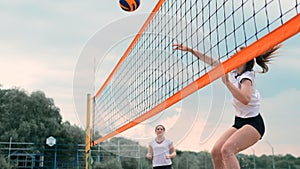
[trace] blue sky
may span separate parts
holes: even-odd
[[[134,32],[138,31],[141,22],[153,8],[157,1],[142,1],[141,5],[135,13],[127,13],[121,10],[116,0],[110,1],[82,1],[78,0],[72,1],[34,1],[0,0],[0,18],[1,22],[0,31],[0,83],[4,88],[19,87],[29,92],[40,90],[45,92],[47,96],[54,99],[55,103],[60,109],[64,120],[85,127],[85,97],[84,93],[79,103],[74,100],[73,92],[74,86],[74,76],[78,70],[78,62],[81,58],[86,47],[95,36],[116,23],[120,25],[120,29],[111,29],[112,34],[117,37],[117,33],[126,28],[132,30],[120,42],[109,48],[105,47],[102,51],[107,51],[101,65],[97,67],[96,84],[87,87],[83,84],[83,93],[92,92],[100,83],[110,69],[105,66],[114,64],[122,53],[120,49],[126,48]],[[262,107],[262,114],[265,118],[267,130],[265,137],[254,147],[245,151],[245,153],[251,153],[254,149],[257,154],[271,154],[270,143],[274,148],[276,154],[292,154],[300,156],[300,129],[298,125],[300,121],[298,107],[300,96],[300,79],[299,56],[300,34],[284,42],[279,55],[270,67],[270,73],[258,75],[258,88],[263,96]],[[215,98],[218,94],[218,82],[200,91],[156,117],[122,134],[133,139],[138,135],[144,138],[137,139],[142,142],[153,137],[154,133],[148,126],[152,126],[158,122],[166,124],[167,130],[167,135],[173,139],[179,149],[199,151],[204,150],[210,150],[214,142],[227,127],[231,125],[234,113],[230,101],[230,95],[225,91],[220,99],[222,106],[218,109],[212,106],[220,102]],[[210,128],[204,125],[208,121],[207,117],[209,113],[223,111],[215,117],[222,115],[220,120]],[[136,14],[140,15],[136,22],[121,23]],[[99,40],[99,47],[103,47],[108,43],[110,34],[107,39]],[[189,124],[182,133],[178,132],[183,124]],[[199,139],[204,135],[208,138],[203,140]],[[87,65],[89,70],[95,65]],[[195,99],[200,102],[194,104]],[[187,123],[192,119],[193,123]],[[209,130],[203,132],[204,128]],[[173,111],[178,113],[168,113]]]

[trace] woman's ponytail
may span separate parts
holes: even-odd
[[[267,51],[261,55],[257,57],[256,56],[256,60],[255,58],[256,62],[262,69],[261,73],[265,73],[268,72],[269,69],[267,64],[270,63],[270,62],[274,56],[275,52],[281,47],[281,45],[277,45],[279,46],[276,46],[273,48]]]

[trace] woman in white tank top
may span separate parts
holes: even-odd
[[[173,142],[169,140],[164,137],[165,131],[165,127],[162,125],[157,125],[155,128],[156,138],[152,141],[149,143],[147,157],[148,159],[152,160],[153,168],[154,169],[172,169],[172,163],[171,158],[174,158],[176,155],[176,151],[173,145]]]

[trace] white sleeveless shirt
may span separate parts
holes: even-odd
[[[230,79],[234,85],[240,89],[241,87],[241,83],[243,79],[249,79],[252,83],[252,90],[251,99],[248,105],[246,105],[240,102],[240,101],[233,97],[232,99],[232,103],[236,111],[236,116],[243,118],[255,117],[256,116],[260,113],[260,103],[261,99],[260,94],[256,88],[255,76],[255,72],[253,71],[247,71],[240,75],[237,74],[237,71],[233,71],[230,73],[232,77]]]
[[[171,165],[172,163],[171,159],[167,159],[166,156],[167,155],[170,153],[170,146],[173,144],[171,140],[165,139],[163,142],[159,143],[158,144],[155,140],[149,143],[149,144],[152,148],[153,152],[153,157],[152,164],[153,162],[153,167],[160,166]]]

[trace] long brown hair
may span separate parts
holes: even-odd
[[[281,46],[282,45],[277,45],[279,46],[276,46],[267,51],[261,55],[260,55],[255,59],[257,64],[262,68],[262,69],[261,73],[265,73],[268,72],[269,68],[267,64],[270,63],[270,60],[271,62],[273,57],[274,59],[274,55],[276,52]]]
[[[271,62],[273,57],[274,59],[274,55],[276,52],[281,46],[282,45],[277,45],[279,46],[276,46],[272,48],[264,53],[258,56],[254,59],[247,62],[245,67],[245,71],[252,71],[255,63],[256,60],[256,62],[262,69],[263,70],[259,73],[264,73],[268,72],[269,68],[267,64],[270,63],[270,60]],[[242,49],[246,47],[241,47],[240,49],[242,50]]]

